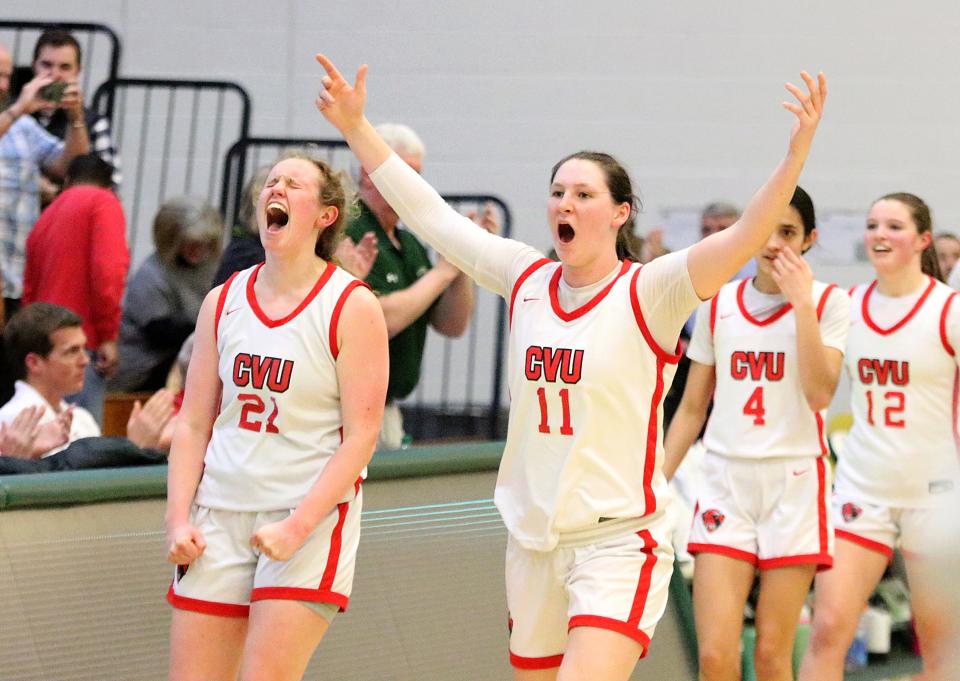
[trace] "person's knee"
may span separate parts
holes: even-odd
[[[809,643],[810,649],[815,652],[833,649],[840,649],[845,653],[851,642],[856,630],[859,614],[852,614],[844,613],[837,609],[826,606],[819,606],[815,612]]]
[[[792,666],[792,648],[785,651],[783,646],[778,643],[770,643],[759,640],[755,649],[754,663],[756,679],[761,680],[791,678]]]
[[[740,654],[737,646],[722,645],[705,642],[699,646],[699,665],[701,678],[716,679],[739,678],[740,660]]]

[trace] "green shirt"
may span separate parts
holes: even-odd
[[[374,232],[378,241],[378,255],[365,281],[378,296],[393,293],[407,288],[433,267],[426,250],[411,232],[398,227],[394,234],[401,247],[396,247],[369,208],[361,200],[359,214],[348,223],[346,233],[356,244],[366,232]],[[402,399],[413,391],[418,382],[430,316],[433,310],[433,305],[423,315],[389,341],[390,374],[387,393],[388,401]]]

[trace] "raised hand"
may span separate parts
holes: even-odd
[[[74,409],[71,405],[54,419],[40,426],[33,444],[34,457],[38,458],[47,452],[67,444],[70,439]]]
[[[478,214],[477,210],[472,210],[468,213],[468,217],[474,222],[488,232],[495,235],[500,233],[501,227],[497,218],[497,214],[493,202],[488,202],[483,205],[482,211]]]
[[[791,131],[790,140],[790,152],[797,155],[801,158],[805,158],[809,151],[817,126],[821,120],[827,93],[826,79],[822,72],[818,74],[816,82],[806,71],[802,71],[800,75],[807,87],[807,94],[791,83],[786,83],[785,87],[796,99],[798,103],[783,101],[783,107],[795,114],[797,120]]]
[[[0,455],[28,459],[38,458],[34,448],[34,443],[40,428],[39,423],[45,411],[45,406],[31,406],[25,408],[9,423],[0,424]]]
[[[162,389],[153,394],[142,407],[139,401],[135,402],[127,426],[127,437],[137,446],[143,448],[158,448],[165,427],[173,414],[173,394],[168,390]]]
[[[366,232],[357,245],[348,237],[343,238],[338,245],[334,255],[340,266],[354,276],[360,279],[365,279],[372,267],[378,254],[378,247],[376,235],[372,232]]]
[[[83,103],[83,96],[78,84],[74,81],[69,83],[66,88],[58,106],[65,111],[70,122],[79,122],[84,120]]]
[[[316,59],[324,68],[327,75],[321,79],[321,88],[315,100],[316,108],[344,135],[364,122],[364,110],[366,95],[365,81],[368,67],[363,64],[358,70],[354,85],[350,85],[332,62],[324,54],[317,54]]]
[[[788,248],[783,248],[773,262],[771,275],[788,302],[795,306],[812,301],[812,293],[813,273],[806,260]]]
[[[24,85],[22,89],[15,105],[18,111],[18,115],[33,113],[44,107],[53,104],[41,97],[41,92],[43,88],[52,83],[54,79],[48,75],[38,75]]]

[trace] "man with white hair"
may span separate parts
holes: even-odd
[[[426,250],[411,232],[399,226],[399,217],[382,196],[362,168],[359,173],[360,212],[347,226],[347,235],[357,244],[369,232],[376,236],[378,249],[376,259],[365,280],[378,296],[385,316],[389,336],[390,372],[386,406],[378,449],[394,449],[400,447],[404,437],[402,416],[396,402],[411,393],[419,380],[428,324],[445,336],[458,337],[465,331],[472,311],[474,299],[472,282],[451,264],[439,256],[436,265],[432,265]],[[398,124],[382,124],[376,129],[391,148],[411,167],[420,173],[425,152],[423,142],[411,128]],[[481,226],[494,232],[498,229],[491,207],[487,207],[480,219]]]

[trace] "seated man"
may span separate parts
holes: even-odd
[[[82,390],[85,369],[90,360],[85,350],[86,340],[80,317],[66,308],[48,303],[33,303],[22,308],[9,320],[3,334],[9,359],[17,378],[14,397],[0,408],[0,424],[3,436],[9,436],[8,429],[19,429],[21,437],[15,451],[4,451],[0,454],[30,458],[46,457],[56,453],[72,442],[84,438],[101,436],[100,428],[89,412],[82,408],[69,406],[63,398]],[[172,414],[172,396],[166,390],[157,392],[144,407],[136,403],[127,426],[127,435],[132,443],[143,448],[162,448],[161,435]],[[48,447],[53,432],[59,429],[65,434],[58,446]],[[3,444],[17,438],[4,437]],[[43,412],[36,418],[38,408]]]

